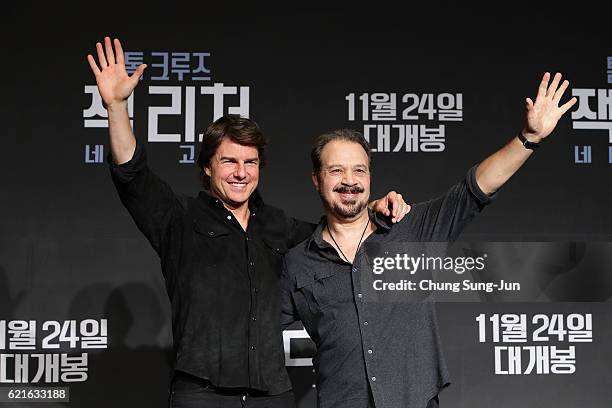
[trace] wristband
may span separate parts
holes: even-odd
[[[521,142],[526,149],[534,150],[540,147],[540,143],[531,142],[526,139],[521,130],[518,134],[518,137]]]

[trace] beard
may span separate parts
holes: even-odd
[[[320,196],[325,208],[339,218],[353,218],[362,212],[367,206],[367,196],[359,200],[354,199],[334,201],[330,200],[321,193],[319,193]],[[362,193],[364,190],[360,187],[351,187],[341,186],[334,189],[333,192],[344,193]]]

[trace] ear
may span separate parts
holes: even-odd
[[[312,181],[314,185],[316,190],[319,191],[319,181],[317,175],[313,172],[311,176],[312,177]]]

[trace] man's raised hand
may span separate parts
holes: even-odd
[[[539,142],[546,137],[553,131],[562,115],[566,113],[578,100],[574,97],[564,104],[559,106],[560,101],[565,91],[569,87],[569,82],[565,79],[559,87],[562,77],[561,73],[556,73],[552,81],[549,86],[550,73],[546,72],[543,77],[539,87],[535,102],[530,98],[526,98],[526,124],[522,134],[531,142]]]
[[[97,85],[104,104],[107,108],[114,104],[126,101],[138,83],[139,79],[146,68],[146,64],[141,64],[130,77],[125,69],[123,49],[118,39],[113,40],[115,51],[109,37],[105,37],[103,46],[100,42],[96,43],[98,59],[98,65],[91,54],[87,55],[87,59],[92,70],[95,76]]]

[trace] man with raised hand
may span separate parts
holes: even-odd
[[[284,363],[284,352],[279,317],[279,278],[283,254],[312,233],[315,225],[289,218],[283,211],[265,204],[257,192],[259,173],[265,162],[265,136],[253,120],[230,115],[221,117],[208,127],[202,141],[198,161],[205,189],[195,198],[175,195],[171,188],[148,168],[143,145],[134,137],[128,117],[127,100],[147,66],[142,63],[130,77],[125,70],[123,50],[117,38],[113,44],[108,36],[102,44],[97,42],[98,65],[92,55],[87,56],[108,114],[111,154],[109,160],[112,177],[122,202],[160,257],[163,276],[171,302],[175,367],[169,403],[173,407],[295,407],[294,397]],[[373,203],[374,210],[398,222],[409,209],[399,194],[393,192]]]
[[[565,80],[560,86],[561,74],[557,73],[549,87],[550,74],[546,73],[541,82],[535,102],[526,98],[526,126],[502,148],[468,171],[467,176],[439,198],[413,205],[410,214],[397,224],[389,225],[373,217],[366,205],[369,197],[371,162],[369,145],[359,132],[343,129],[323,134],[316,139],[312,153],[313,172],[312,179],[324,205],[325,215],[311,237],[287,253],[281,279],[282,295],[281,302],[283,327],[300,319],[316,345],[317,353],[313,361],[318,377],[316,388],[319,408],[415,408],[438,407],[438,392],[450,383],[439,337],[433,302],[367,302],[364,296],[368,289],[361,279],[368,270],[364,242],[382,245],[399,242],[454,241],[467,223],[491,201],[491,197],[521,166],[547,136],[552,132],[561,116],[576,103],[576,97],[559,107],[560,100],[569,83]]]

